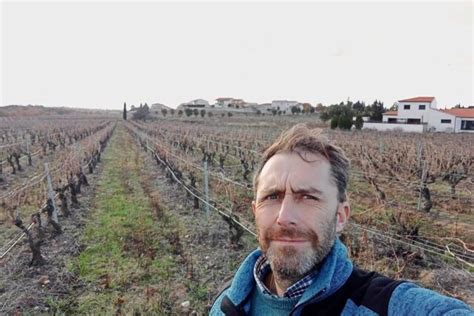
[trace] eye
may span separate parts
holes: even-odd
[[[276,193],[272,193],[270,194],[266,196],[265,196],[264,200],[273,200],[278,199],[278,194]]]
[[[304,196],[303,194],[303,199],[307,199],[312,200],[319,201],[319,198],[315,196],[307,194],[305,194]]]

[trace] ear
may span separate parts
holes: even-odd
[[[346,202],[339,203],[339,205],[337,211],[336,232],[336,233],[340,234],[343,230],[346,224],[348,223],[350,215],[350,205],[348,201],[344,201]]]
[[[254,201],[252,201],[252,210],[255,217],[256,211],[256,202]]]

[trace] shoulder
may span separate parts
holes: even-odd
[[[474,315],[474,312],[468,305],[461,301],[453,298],[442,295],[434,291],[421,287],[409,282],[405,282],[396,287],[393,292],[389,305],[389,315],[411,314],[422,315]]]
[[[341,314],[346,315],[360,314],[364,312],[369,315],[387,315],[388,308],[394,289],[400,285],[401,281],[396,281],[381,275],[375,272],[368,272],[354,267],[349,277],[343,286],[320,301],[314,301],[304,308],[302,315],[337,315]]]
[[[352,289],[358,289],[350,298],[356,305],[365,307],[381,315],[446,315],[474,315],[472,309],[466,304],[459,300],[442,295],[436,292],[419,286],[410,282],[391,279],[375,272],[368,272],[355,268],[351,277],[348,281],[349,285]]]
[[[255,284],[255,281],[253,275],[253,268],[258,258],[261,254],[261,251],[257,249],[248,255],[242,263],[235,274],[234,278],[224,284],[221,288],[211,308],[210,315],[222,315],[221,307],[229,306],[231,308],[234,306],[240,308],[247,300]]]
[[[226,288],[218,296],[214,302],[211,308],[209,315],[215,315],[213,316],[222,315],[245,315],[245,307],[248,301],[248,297],[238,303],[234,303],[229,296],[230,294],[230,287]]]
[[[221,308],[222,301],[224,297],[226,294],[227,289],[221,292],[220,292],[216,299],[214,301],[209,313],[209,315],[217,316],[218,315],[223,315]]]
[[[381,315],[386,315],[389,307],[389,303],[396,288],[401,285],[403,281],[394,280],[375,272],[368,272],[355,267],[347,283],[348,288],[355,290],[351,296],[351,300],[357,305],[362,305]]]
[[[214,298],[212,306],[211,305],[210,315],[221,315],[222,313],[220,307],[222,303],[223,298],[226,294],[227,291],[230,287],[232,283],[232,277],[231,279],[226,281],[221,287],[218,292],[218,293]]]

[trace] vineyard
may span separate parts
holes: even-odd
[[[255,228],[250,207],[254,194],[252,186],[253,174],[258,169],[260,154],[283,130],[302,120],[297,118],[163,118],[149,122],[136,121],[118,122],[113,119],[76,117],[69,120],[52,118],[39,120],[20,119],[1,122],[0,137],[0,312],[33,311],[36,305],[41,311],[127,313],[131,311],[205,314],[215,294],[249,251],[257,246]],[[442,293],[474,303],[474,243],[472,210],[474,202],[474,134],[411,134],[362,131],[347,132],[326,130],[329,139],[344,149],[351,162],[349,197],[352,208],[352,221],[341,237],[355,262],[365,269],[376,270],[392,277],[413,280]],[[18,283],[31,281],[29,287],[34,293],[39,288],[48,294],[33,302],[17,292],[22,290],[7,277],[9,273],[18,274]],[[74,251],[61,252],[61,242],[74,244]],[[65,255],[64,260],[54,262],[51,249]],[[321,124],[311,117],[303,119],[311,126]],[[112,239],[115,247],[105,248]]]
[[[42,214],[47,214],[45,220],[52,225],[57,233],[61,233],[61,228],[58,222],[56,204],[58,203],[63,216],[69,216],[68,197],[71,204],[78,204],[77,197],[83,185],[88,185],[85,173],[92,173],[96,164],[100,161],[100,154],[105,147],[107,141],[113,131],[114,125],[109,121],[100,120],[96,121],[87,120],[68,122],[38,122],[35,127],[34,121],[21,122],[16,121],[10,126],[2,126],[1,135],[1,141],[0,184],[5,191],[1,194],[0,199],[3,210],[0,215],[0,224],[13,221],[31,240],[29,231],[33,224],[40,224]],[[13,227],[7,227],[0,233],[0,238],[8,239],[13,243],[18,239],[13,238]],[[33,219],[26,229],[22,221],[28,220]],[[34,257],[32,264],[41,261],[41,257]],[[7,249],[2,249],[2,259]],[[6,246],[12,246],[9,241]]]

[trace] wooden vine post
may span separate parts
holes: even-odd
[[[206,204],[205,202],[206,215],[208,218],[210,210],[209,207],[209,190],[208,171],[208,157],[205,157],[204,162],[204,180],[205,198]]]
[[[57,209],[55,204],[54,191],[52,187],[52,184],[50,175],[49,170],[48,163],[44,163],[47,180],[48,190],[48,199],[51,200],[52,212],[51,219],[57,224],[59,224],[58,220]]]

